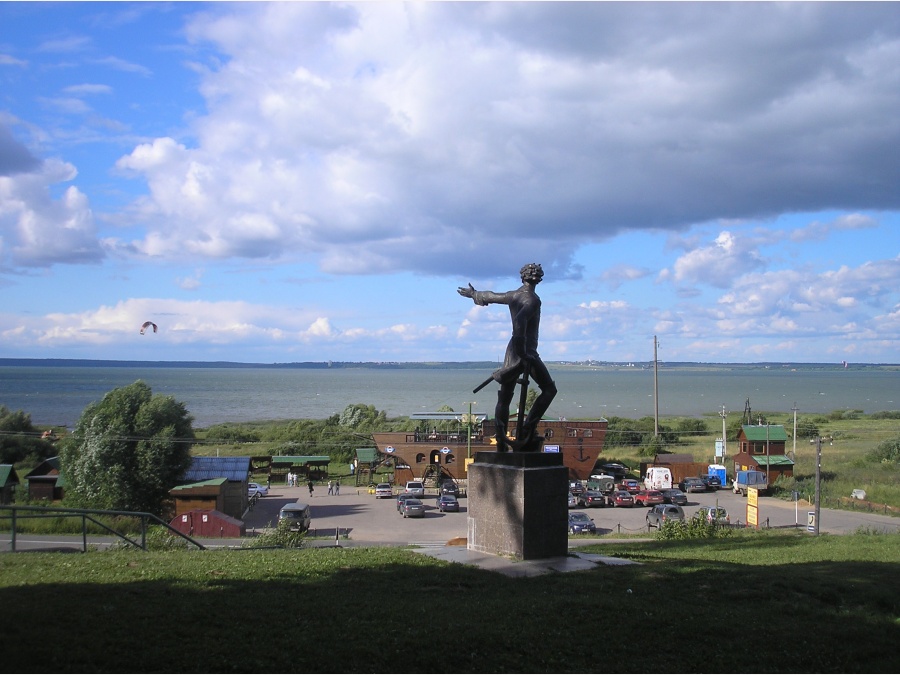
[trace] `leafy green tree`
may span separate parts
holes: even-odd
[[[818,437],[820,433],[819,427],[816,423],[813,418],[807,417],[798,418],[797,421],[797,438],[804,438],[809,439]]]
[[[30,415],[20,410],[14,412],[0,404],[0,464],[15,464],[26,461],[32,464],[37,464],[44,459],[56,454],[55,447],[51,442],[41,439],[38,431],[31,422]]]
[[[867,455],[869,459],[876,462],[900,462],[900,437],[887,440],[881,443]]]
[[[160,515],[169,490],[175,486],[191,463],[190,451],[194,438],[191,417],[182,403],[169,396],[153,395],[149,386],[140,380],[130,385],[112,390],[99,402],[90,404],[81,415],[72,438],[65,444],[60,456],[62,470],[67,480],[67,500],[84,507],[120,510],[146,511]]]

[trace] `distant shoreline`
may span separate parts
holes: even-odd
[[[155,368],[199,368],[314,369],[348,369],[357,368],[380,369],[491,369],[498,367],[499,363],[484,361],[450,362],[373,362],[317,361],[274,363],[256,363],[225,361],[159,361],[41,358],[0,358],[0,367],[132,367]],[[661,370],[692,370],[696,371],[751,370],[807,371],[814,370],[838,371],[843,370],[900,370],[900,364],[880,363],[822,363],[765,362],[743,363],[670,362],[658,362],[657,367]],[[548,361],[547,365],[553,368],[566,368],[590,370],[653,370],[653,362]]]

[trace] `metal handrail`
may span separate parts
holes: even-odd
[[[191,537],[177,530],[154,514],[147,512],[124,511],[54,507],[32,506],[1,505],[0,512],[11,511],[11,551],[16,552],[16,528],[18,517],[18,512],[34,512],[39,515],[26,515],[20,517],[27,518],[60,517],[80,517],[82,521],[82,530],[83,552],[87,552],[88,543],[87,522],[92,522],[113,535],[142,550],[147,551],[147,535],[148,523],[152,522],[162,526],[196,546],[201,550],[206,550],[205,546]],[[139,543],[123,532],[119,532],[99,520],[94,516],[122,516],[140,518],[141,526],[141,536]]]

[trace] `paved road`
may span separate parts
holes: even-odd
[[[331,545],[336,542],[343,546],[397,546],[442,547],[456,538],[463,540],[467,537],[467,499],[460,498],[461,510],[457,513],[442,513],[436,509],[434,496],[424,498],[427,508],[425,518],[402,518],[398,513],[393,499],[377,499],[364,488],[343,487],[340,495],[327,495],[327,489],[317,486],[311,499],[306,488],[274,487],[245,517],[248,538],[277,522],[277,513],[284,504],[300,500],[310,504],[312,516],[311,545]],[[900,532],[900,518],[868,513],[821,509],[819,532],[837,534],[851,533],[861,528],[871,531]],[[606,508],[580,509],[589,514],[602,534],[617,533],[624,535],[646,534],[645,508]],[[798,527],[805,530],[811,506],[762,497],[759,506],[759,523],[772,527]],[[690,504],[684,509],[690,517],[701,505],[726,507],[733,523],[746,523],[746,498],[721,489],[718,493],[690,494]],[[80,547],[80,537],[17,535],[17,549]],[[210,546],[240,546],[241,540],[204,540]],[[0,533],[0,552],[10,550],[9,533]],[[588,537],[572,537],[569,544],[576,545],[592,542]],[[91,542],[110,542],[109,538],[91,537]]]
[[[435,497],[425,497],[426,515],[420,519],[404,519],[397,513],[394,500],[377,499],[364,488],[358,490],[345,487],[340,495],[328,496],[325,490],[317,487],[311,500],[306,488],[275,488],[244,518],[249,532],[276,522],[278,509],[285,503],[299,499],[311,505],[313,534],[322,537],[347,536],[354,544],[371,543],[375,545],[444,544],[451,539],[467,537],[467,499],[460,498],[461,509],[459,513],[440,513],[434,505]],[[821,509],[819,532],[836,534],[851,533],[862,527],[872,531],[900,532],[900,518],[857,512]],[[579,509],[588,513],[602,533],[637,534],[648,532],[645,519],[647,509],[643,507],[627,508],[605,508]],[[806,529],[808,512],[814,508],[804,503],[797,504],[763,496],[759,503],[759,522],[763,527],[800,527]],[[726,489],[713,493],[696,493],[689,495],[690,502],[684,509],[689,518],[702,506],[722,506],[728,511],[732,523],[747,523],[746,499]]]

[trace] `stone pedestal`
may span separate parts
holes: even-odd
[[[566,556],[568,548],[567,515],[568,469],[564,466],[562,457],[559,453],[521,452],[478,452],[468,470],[467,508],[468,549],[492,554],[513,556],[524,560]]]

